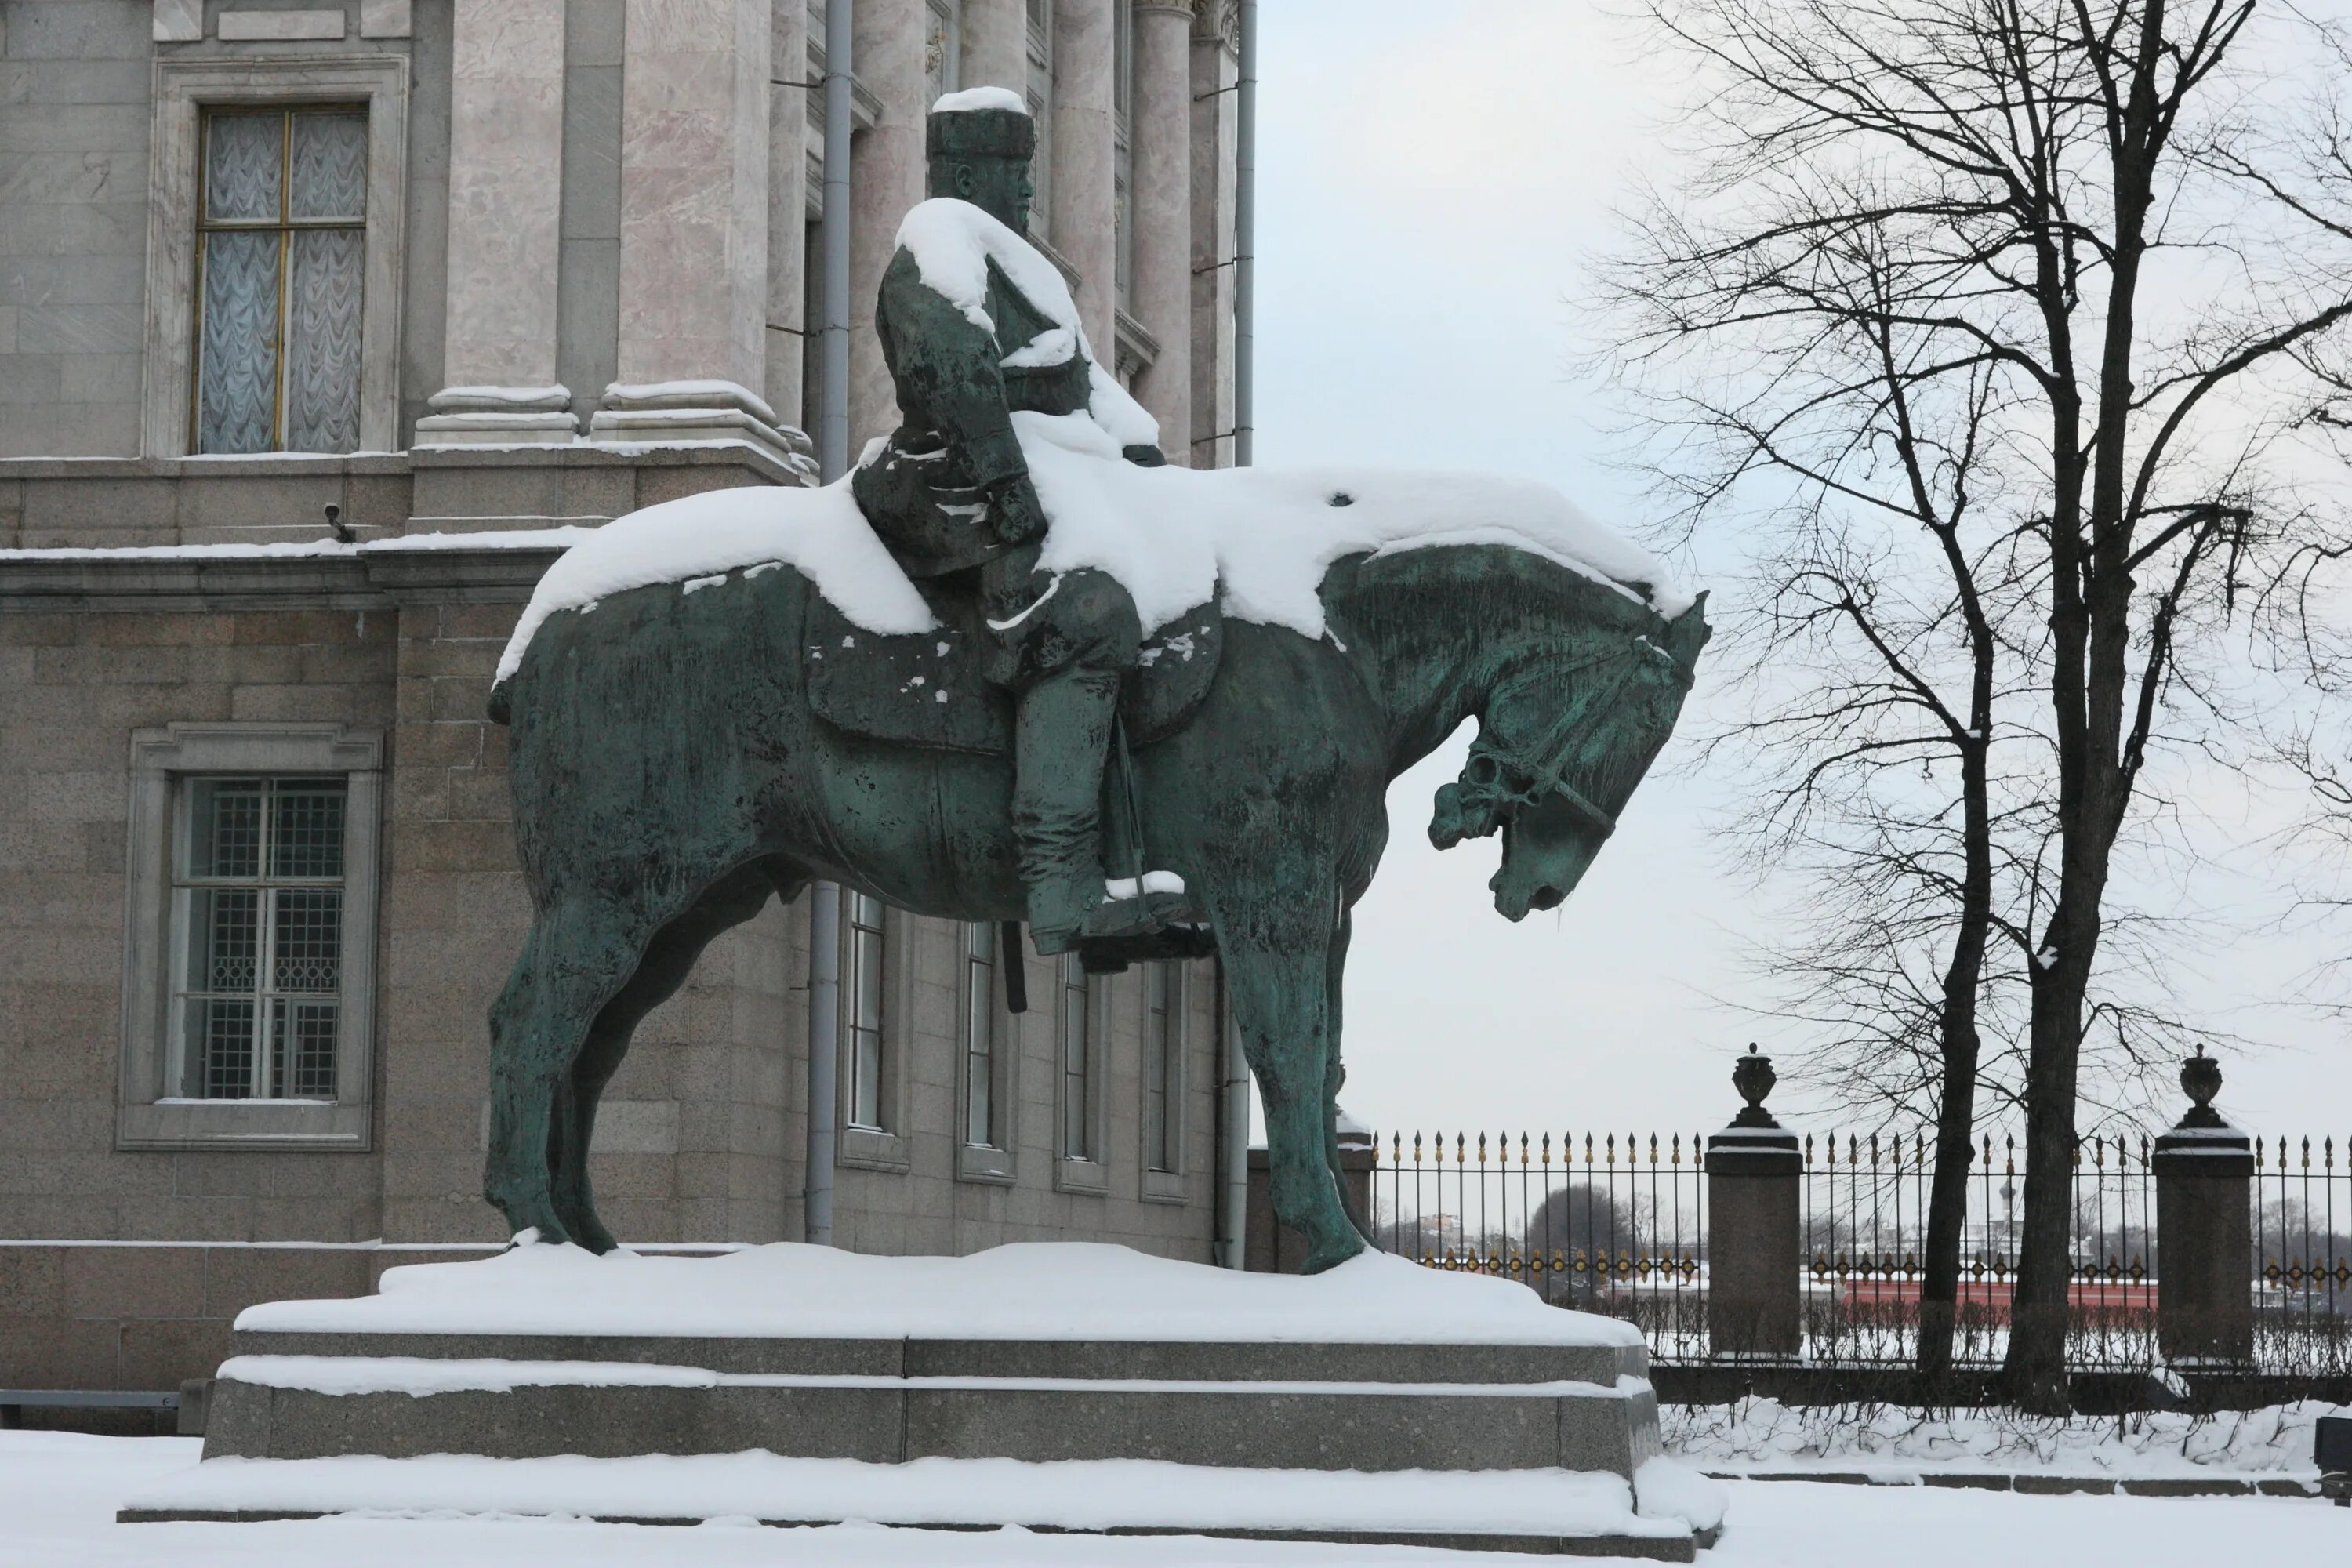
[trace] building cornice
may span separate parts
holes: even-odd
[[[1191,0],[1190,5],[1175,8],[1190,10],[1193,19],[1193,36],[1197,40],[1220,42],[1229,50],[1238,55],[1240,44],[1239,0]]]
[[[449,544],[442,536],[383,541],[300,553],[259,553],[200,546],[181,550],[71,550],[0,552],[0,614],[386,609],[411,603],[526,604],[540,577],[572,542],[564,530],[544,542],[518,542],[513,534],[479,545]]]

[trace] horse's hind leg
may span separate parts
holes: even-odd
[[[597,1013],[565,1083],[560,1087],[551,1151],[553,1204],[559,1219],[575,1241],[599,1254],[610,1250],[615,1242],[595,1212],[586,1156],[602,1093],[624,1058],[638,1024],[682,985],[706,945],[715,937],[756,915],[772,894],[783,889],[788,899],[804,879],[793,868],[783,874],[771,861],[752,862],[720,878],[688,908],[653,934],[628,981]]]
[[[489,1018],[493,1084],[490,1144],[484,1174],[484,1193],[517,1233],[536,1227],[542,1240],[555,1242],[573,1239],[555,1206],[551,1168],[560,1128],[573,1123],[571,1072],[598,1012],[632,974],[647,935],[644,916],[629,905],[572,898],[541,911]]]

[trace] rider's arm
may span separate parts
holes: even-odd
[[[992,333],[922,280],[912,254],[901,248],[885,273],[877,303],[884,323],[883,344],[905,414],[934,429],[961,453],[978,487],[993,493],[1028,479],[1027,466],[1011,422],[997,343]]]

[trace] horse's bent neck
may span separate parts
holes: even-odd
[[[1390,775],[1400,773],[1442,743],[1465,719],[1481,712],[1499,679],[1538,642],[1557,636],[1571,611],[1550,580],[1567,569],[1504,545],[1433,547],[1339,563],[1325,580],[1323,597],[1335,631],[1365,677],[1386,717]]]

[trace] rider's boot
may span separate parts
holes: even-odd
[[[1121,889],[1129,896],[1108,897],[1099,846],[1100,801],[1121,672],[1074,664],[1041,677],[1023,693],[1018,702],[1012,824],[1020,856],[1032,940],[1042,955],[1075,951],[1084,941],[1143,935],[1163,929],[1181,908],[1181,897]]]

